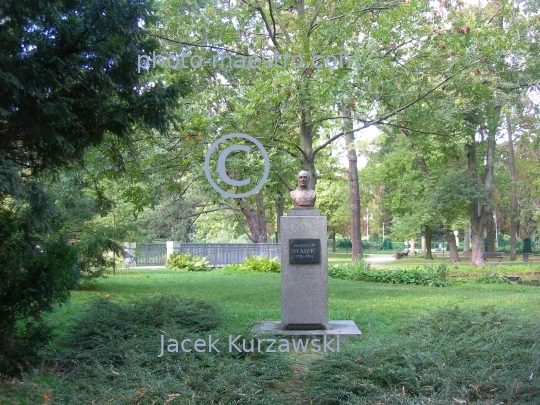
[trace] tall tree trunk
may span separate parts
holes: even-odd
[[[276,199],[276,214],[277,218],[276,223],[276,243],[279,243],[280,225],[280,220],[281,218],[284,214],[284,202],[283,193],[279,192]]]
[[[354,141],[354,133],[352,132],[353,125],[351,115],[351,107],[348,105],[343,107],[343,116],[345,117],[343,120],[345,128],[352,131],[346,134],[346,143],[348,151],[348,159],[349,163],[348,172],[351,220],[351,230],[352,252],[352,260],[359,260],[362,256],[361,226],[360,221],[360,202],[358,176],[357,157]]]
[[[426,225],[425,228],[426,249],[426,259],[433,260],[432,252],[431,248],[432,244],[432,230],[430,226]]]
[[[516,221],[518,205],[516,190],[516,184],[517,178],[516,174],[514,154],[513,137],[513,130],[511,124],[509,115],[507,113],[506,120],[508,137],[509,157],[509,161],[511,181],[511,201],[510,224],[510,261],[516,261],[516,239],[517,227]]]
[[[266,217],[264,209],[262,190],[257,193],[257,198],[255,206],[253,206],[248,202],[241,199],[237,200],[242,213],[245,217],[249,228],[249,233],[246,232],[254,244],[255,243],[267,243],[267,236]]]
[[[311,189],[315,189],[316,181],[316,176],[313,152],[313,145],[312,147],[313,140],[312,131],[313,127],[311,113],[309,106],[305,106],[304,110],[301,112],[300,133],[300,141],[302,153],[301,162],[302,160],[302,168],[310,173],[310,182],[309,186]]]
[[[473,221],[471,220],[472,223],[471,228],[471,243],[472,247],[471,254],[470,264],[477,265],[484,265],[484,256],[483,258],[484,250],[484,228],[479,217]]]
[[[483,210],[478,199],[473,199],[470,204],[471,232],[471,243],[472,247],[470,264],[475,265],[484,265],[484,239],[485,217]],[[468,158],[468,167],[470,176],[478,180],[478,176],[476,164],[476,142],[473,135],[472,143],[470,144],[467,156]]]
[[[447,242],[449,246],[450,260],[451,263],[455,263],[460,262],[456,241],[456,238],[454,234],[451,230],[445,229],[444,228],[443,232],[445,239]]]
[[[495,244],[496,236],[496,232],[492,209],[489,205],[485,207],[486,219],[486,232],[487,248],[487,252],[495,252],[496,250]]]
[[[485,204],[481,204],[477,199],[471,201],[470,207],[472,238],[472,250],[470,264],[475,265],[483,265],[485,261],[483,257],[484,251],[484,232],[486,228],[487,217],[487,213],[492,204],[493,178],[496,141],[496,134],[500,117],[500,106],[495,106],[493,111],[488,115],[488,124],[487,128],[483,125],[480,129],[481,133],[487,131],[487,144],[486,167],[484,182],[486,196],[486,200]],[[468,164],[469,174],[480,182],[476,165],[476,142],[473,134],[471,144],[469,145],[468,158]]]

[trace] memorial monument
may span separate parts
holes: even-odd
[[[280,218],[280,231],[279,238],[281,246],[280,260],[281,264],[281,322],[269,321],[258,326],[252,331],[256,333],[279,332],[288,335],[313,335],[360,336],[361,333],[353,321],[329,321],[328,308],[328,265],[327,242],[327,218],[314,208],[316,196],[315,190],[309,188],[310,174],[306,171],[300,171],[297,176],[298,188],[289,192],[295,208],[288,211],[287,215]]]
[[[328,272],[326,243],[327,239],[327,218],[314,208],[316,197],[316,191],[309,188],[310,175],[306,170],[298,173],[298,189],[289,192],[295,207],[280,219],[281,263],[281,293],[282,325],[284,329],[295,330],[311,330],[326,329],[328,325]]]

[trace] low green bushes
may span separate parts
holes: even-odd
[[[206,271],[210,270],[209,264],[207,258],[199,256],[173,252],[168,258],[166,264],[166,268],[171,269],[177,270],[196,271]]]
[[[280,265],[279,261],[274,259],[270,259],[267,257],[257,256],[253,256],[244,261],[238,268],[239,270],[244,271],[265,272],[269,272],[280,273]]]
[[[511,280],[506,277],[498,275],[494,273],[493,273],[479,279],[478,278],[478,282],[486,284],[512,284]]]
[[[166,268],[175,270],[198,271],[206,271],[210,270],[209,264],[207,258],[198,256],[174,252],[168,257],[166,264]],[[280,264],[278,260],[260,256],[252,256],[247,259],[241,264],[231,264],[224,267],[225,270],[236,271],[269,272],[278,273],[280,272]]]
[[[347,280],[374,282],[380,282],[398,284],[409,284],[439,286],[447,286],[450,282],[446,279],[449,273],[449,269],[447,265],[442,263],[437,266],[433,265],[427,265],[422,269],[419,267],[409,270],[373,270],[370,264],[364,260],[359,260],[350,263],[329,267],[329,276],[335,278]]]

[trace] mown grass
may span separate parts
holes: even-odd
[[[363,338],[344,346],[342,353],[319,355],[253,355],[193,353],[172,354],[161,361],[157,357],[162,330],[171,336],[206,337],[210,334],[224,338],[230,334],[250,336],[250,328],[259,321],[280,319],[280,275],[272,273],[256,273],[216,270],[201,273],[138,269],[118,271],[116,276],[97,281],[91,290],[75,291],[69,305],[60,308],[48,318],[57,328],[58,334],[47,354],[49,362],[35,372],[24,376],[24,381],[4,380],[0,386],[0,403],[112,404],[197,404],[216,403],[339,404],[382,403],[386,404],[453,403],[455,397],[461,403],[540,403],[538,362],[540,358],[538,347],[540,308],[540,288],[508,284],[486,284],[470,283],[442,288],[436,287],[329,280],[330,319],[353,319],[363,332]],[[518,371],[518,364],[523,364],[523,374]]]

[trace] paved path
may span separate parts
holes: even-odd
[[[365,260],[370,263],[382,263],[395,261],[395,255],[387,254],[370,254],[366,255]]]

